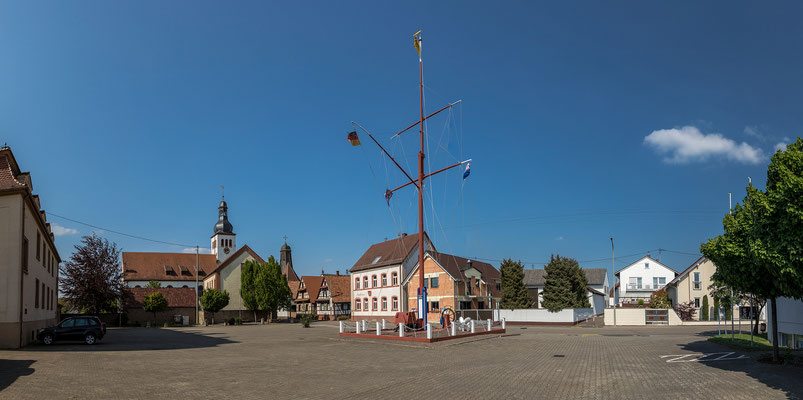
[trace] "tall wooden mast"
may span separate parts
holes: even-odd
[[[360,129],[368,135],[405,175],[409,181],[394,189],[387,189],[385,194],[388,204],[394,192],[411,184],[418,188],[418,218],[419,228],[418,247],[419,283],[417,312],[425,327],[427,322],[427,293],[424,276],[424,258],[425,248],[423,211],[424,213],[423,198],[424,179],[471,161],[470,159],[453,164],[428,174],[424,173],[424,160],[425,156],[424,149],[424,121],[462,101],[460,100],[453,102],[429,115],[424,116],[423,91],[423,66],[421,54],[421,39],[419,35],[422,31],[418,31],[414,35],[414,44],[419,56],[419,85],[420,119],[406,128],[395,134],[393,138],[402,134],[416,125],[420,125],[420,150],[418,156],[418,178],[414,180],[369,132],[358,123],[352,121],[352,124]]]
[[[414,40],[417,42],[415,46],[418,51],[419,57],[419,83],[420,105],[420,150],[419,154],[418,205],[419,229],[418,245],[419,255],[418,259],[419,285],[419,301],[418,308],[419,318],[423,318],[423,326],[426,327],[427,321],[427,291],[425,287],[424,270],[424,227],[423,216],[424,160],[425,156],[424,151],[424,116],[423,93],[423,69],[421,51],[421,38],[417,36],[422,31],[418,31],[414,36]]]

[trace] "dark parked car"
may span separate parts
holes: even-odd
[[[80,316],[67,318],[60,322],[57,326],[41,329],[39,331],[37,337],[40,341],[46,345],[50,345],[57,340],[80,340],[87,344],[91,345],[102,339],[106,332],[106,325],[100,321],[99,317],[89,316]]]

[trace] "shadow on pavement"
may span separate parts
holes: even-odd
[[[792,365],[776,365],[761,363],[756,360],[769,353],[765,351],[747,351],[722,345],[702,339],[702,340],[689,343],[681,346],[682,349],[690,352],[703,353],[735,352],[725,358],[735,358],[741,355],[747,355],[745,359],[730,359],[718,361],[696,361],[710,368],[715,368],[727,371],[740,372],[771,388],[782,391],[788,398],[797,399],[803,397],[803,383],[801,379],[803,375],[803,367]],[[712,336],[717,334],[716,330],[712,332],[701,332],[700,336]],[[715,358],[719,356],[714,356],[706,358]]]
[[[40,344],[24,347],[19,351],[73,351],[77,352],[92,351],[132,351],[155,350],[171,350],[214,347],[235,342],[224,337],[212,337],[219,334],[211,332],[207,333],[202,330],[190,329],[133,328],[121,328],[119,329],[109,329],[107,333],[102,340],[93,345],[88,345],[75,341],[58,341],[51,345],[47,346]]]
[[[33,374],[34,369],[30,367],[35,361],[33,360],[10,360],[0,359],[0,391],[2,391],[13,383],[19,377]]]

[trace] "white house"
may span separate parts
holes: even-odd
[[[631,264],[621,269],[615,274],[619,281],[615,289],[615,300],[617,304],[632,303],[636,303],[642,298],[646,304],[654,291],[665,287],[668,283],[674,279],[677,274],[673,269],[650,257],[649,252],[646,256]]]
[[[417,264],[418,258],[418,234],[404,235],[384,242],[373,244],[354,265],[350,270],[350,277],[352,309],[351,315],[353,320],[374,319],[383,319],[394,320],[396,312],[409,310],[407,302],[407,295],[404,291],[401,283]],[[424,247],[426,251],[434,250],[428,236],[424,234]]]
[[[791,298],[783,297],[776,300],[778,327],[778,331],[779,345],[797,349],[803,349],[803,301],[795,300]],[[767,316],[769,337],[772,341],[772,324],[771,311],[772,313],[771,301],[767,300]]]

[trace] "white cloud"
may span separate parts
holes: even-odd
[[[57,236],[71,235],[75,235],[79,233],[76,229],[71,228],[67,228],[54,223],[51,226],[51,230],[54,235]]]
[[[202,254],[211,254],[211,249],[202,247],[199,248],[199,253]],[[196,248],[192,247],[188,248],[184,248],[181,253],[193,253],[193,255],[196,251]]]
[[[705,161],[712,157],[723,157],[729,160],[751,164],[756,164],[762,161],[763,151],[744,142],[738,144],[718,133],[703,134],[695,126],[685,126],[680,128],[656,130],[644,138],[644,142],[654,148],[660,153],[668,155],[663,160],[668,163],[676,163],[680,164],[698,161]]]
[[[559,236],[554,240],[560,241],[564,240],[564,237],[563,236]]]
[[[788,143],[780,142],[774,146],[774,151],[778,151],[779,150],[783,151],[786,150],[787,144]]]
[[[329,263],[333,261],[334,260],[330,258],[326,258],[323,262],[325,263]]]

